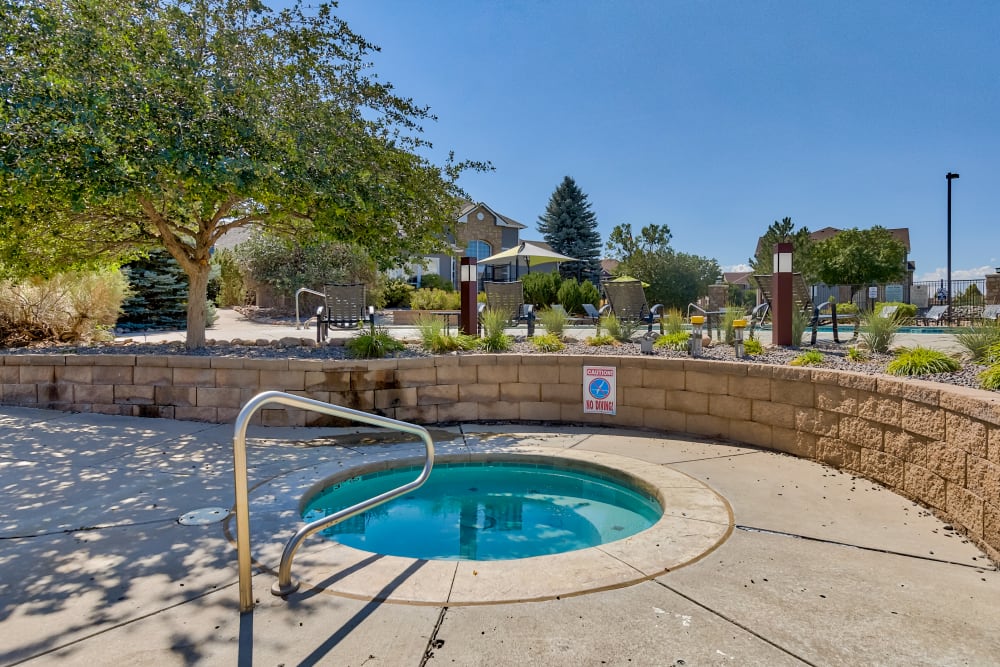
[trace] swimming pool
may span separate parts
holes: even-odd
[[[897,333],[902,334],[955,334],[963,329],[956,327],[907,326],[902,326],[897,329]],[[838,326],[838,333],[842,335],[853,335],[854,329],[854,325],[842,324]],[[828,325],[822,325],[817,327],[817,332],[832,332],[832,326]],[[760,329],[771,331],[771,325],[765,325]],[[811,331],[811,327],[807,327],[805,331],[807,335]]]
[[[351,547],[375,553],[421,559],[490,561],[515,559],[574,551],[626,538],[653,526],[664,513],[655,496],[628,482],[626,478],[570,466],[509,462],[446,463],[435,467],[428,481],[416,490],[331,527],[321,533],[325,537]],[[407,483],[416,476],[419,467],[400,467],[353,477],[328,486],[305,500],[302,518],[308,523]]]

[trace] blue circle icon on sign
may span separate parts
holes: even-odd
[[[610,385],[608,381],[602,378],[596,378],[590,382],[588,389],[590,395],[596,399],[603,399],[607,398],[610,392]]]

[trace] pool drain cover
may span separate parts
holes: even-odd
[[[208,507],[191,511],[181,516],[177,521],[182,525],[206,525],[218,522],[223,520],[228,516],[229,512],[227,509],[218,507]]]

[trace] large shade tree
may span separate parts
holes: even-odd
[[[0,266],[8,272],[41,273],[161,245],[178,261],[189,279],[187,347],[201,347],[205,340],[205,300],[211,248],[225,232],[253,224],[275,232],[357,242],[384,268],[440,247],[456,208],[457,178],[464,168],[486,166],[451,161],[439,167],[418,154],[424,146],[419,123],[432,118],[427,109],[401,97],[371,74],[367,60],[375,47],[351,31],[327,3],[306,9],[301,3],[275,13],[255,0],[0,0]]]
[[[580,261],[565,262],[560,265],[560,271],[563,276],[590,280],[596,284],[599,280],[601,240],[597,227],[597,219],[590,206],[587,195],[580,189],[571,177],[566,176],[551,196],[544,213],[538,219],[538,228],[546,242],[556,251]]]
[[[676,251],[670,247],[671,233],[666,225],[647,225],[636,234],[629,223],[615,226],[610,235],[607,247],[612,256],[620,261],[618,268],[619,274],[633,277],[650,284],[645,290],[649,303],[660,303],[669,308],[683,309],[707,293],[709,285],[715,282],[722,270],[716,260]]]
[[[826,240],[816,243],[813,252],[818,265],[818,278],[827,285],[851,285],[851,301],[856,293],[866,285],[884,283],[903,279],[906,275],[906,247],[884,227],[876,226],[866,230],[855,228],[841,231]]]

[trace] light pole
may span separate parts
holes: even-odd
[[[958,173],[947,172],[946,176],[947,184],[947,303],[948,307],[947,316],[949,323],[953,315],[952,310],[951,253],[951,222],[952,180],[961,177]]]

